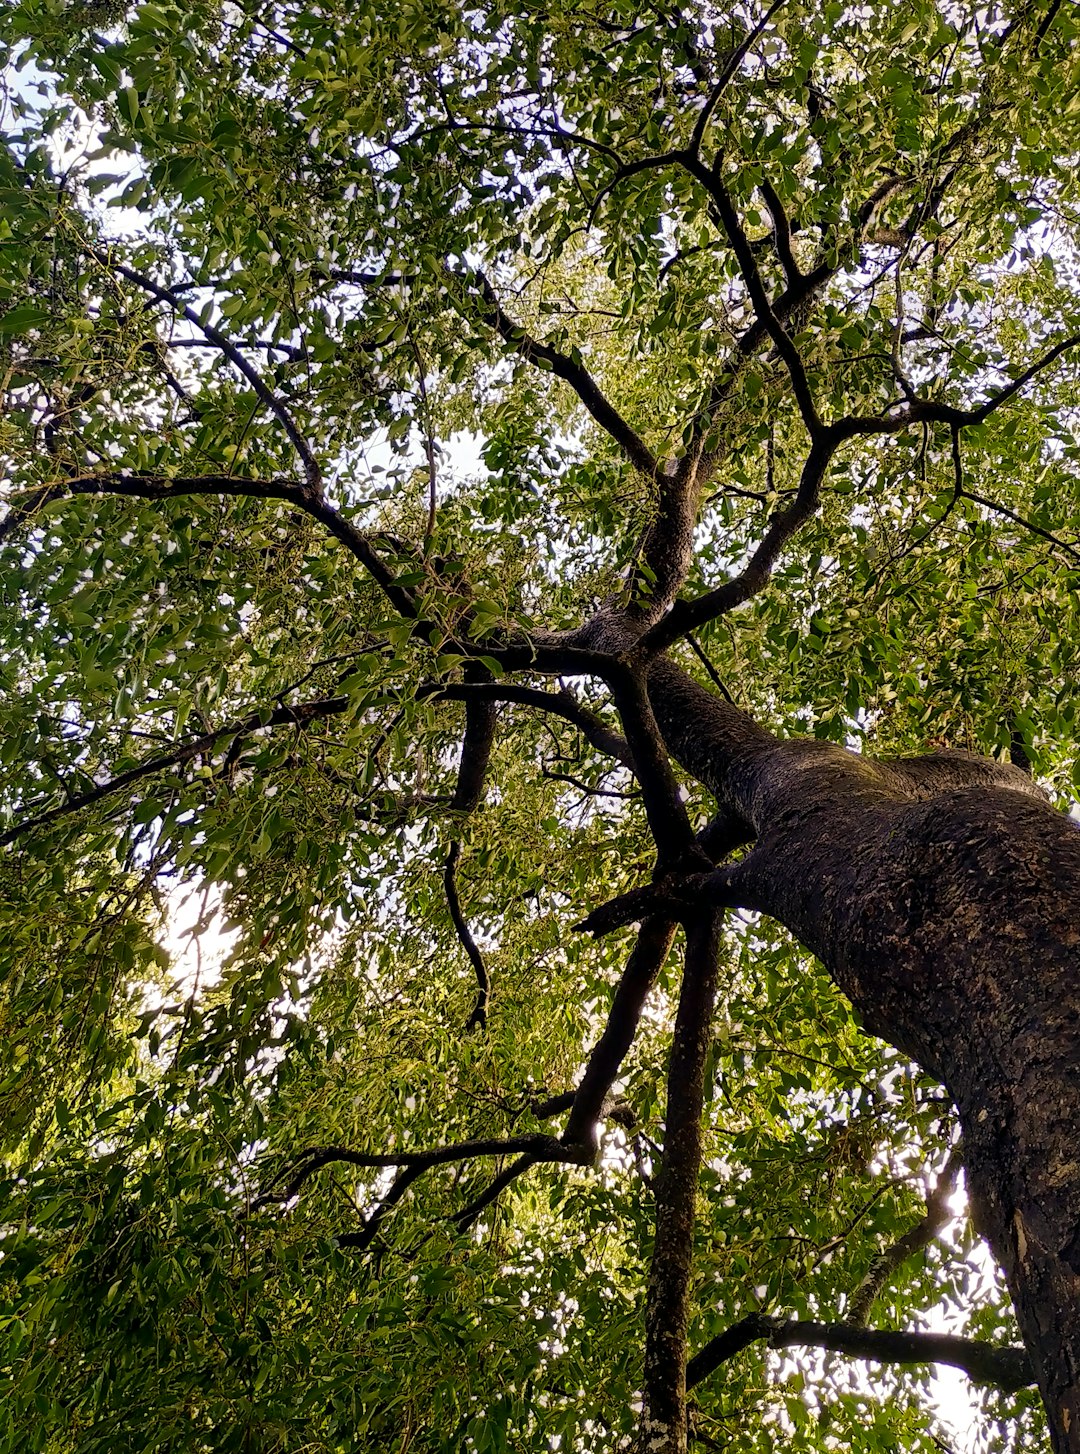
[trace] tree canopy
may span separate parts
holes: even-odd
[[[7,76],[0,169],[0,434],[6,514],[0,526],[0,1116],[3,1125],[0,1450],[626,1450],[638,1426],[657,1178],[672,1123],[665,1087],[683,979],[672,926],[633,907],[686,817],[709,857],[715,792],[656,753],[621,654],[580,629],[600,612],[621,612],[696,680],[783,738],[810,737],[885,758],[947,745],[1024,764],[1063,807],[1080,784],[1080,425],[1075,406],[1080,329],[1078,16],[1056,0],[715,3],[387,0],[14,1],[0,19]],[[864,1026],[818,962],[772,919],[741,909],[722,921],[716,1015],[708,1032],[689,1324],[690,1439],[728,1450],[941,1449],[928,1365],[959,1360],[981,1389],[980,1448],[1028,1448],[1043,1419],[1004,1291],[961,1209],[957,1117],[942,1086]],[[943,1308],[956,1344],[880,1339],[940,1325]]]

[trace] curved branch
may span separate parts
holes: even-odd
[[[739,45],[733,49],[727,57],[717,80],[696,120],[688,149],[689,155],[697,158],[710,120],[726,88],[751,49],[756,43],[774,14],[785,4],[787,0],[774,0],[772,4],[760,20],[747,34]]]
[[[399,585],[368,537],[335,509],[319,492],[310,489],[305,482],[284,478],[252,478],[213,474],[185,476],[110,471],[70,476],[27,492],[31,498],[24,504],[12,505],[0,525],[0,544],[44,506],[64,497],[86,494],[108,494],[162,501],[197,495],[216,495],[284,501],[320,521],[359,561],[401,614],[414,621],[419,613],[412,593]]]
[[[460,942],[473,966],[477,982],[477,998],[466,1025],[466,1030],[477,1028],[483,1029],[486,1024],[490,992],[490,977],[480,950],[475,941],[462,911],[457,890],[456,874],[461,852],[460,841],[454,840],[450,845],[443,876],[444,887],[451,919]]]
[[[499,682],[487,683],[433,684],[421,689],[420,695],[453,700],[487,699],[534,707],[562,717],[577,727],[588,742],[599,751],[616,759],[630,770],[634,770],[633,756],[625,738],[610,728],[602,718],[585,707],[565,687],[557,692]]]
[[[639,639],[637,650],[644,656],[651,657],[667,648],[684,633],[740,606],[764,588],[785,545],[816,512],[822,483],[832,457],[846,436],[840,425],[819,430],[804,465],[798,490],[790,504],[773,515],[764,534],[749,561],[740,572],[713,590],[690,601],[677,601],[668,615]]]
[[[292,1200],[314,1174],[331,1164],[344,1164],[367,1169],[416,1168],[420,1173],[435,1166],[484,1157],[525,1151],[540,1160],[573,1162],[579,1150],[541,1132],[506,1138],[479,1138],[419,1151],[401,1151],[374,1153],[360,1152],[346,1146],[334,1144],[308,1148],[295,1157],[291,1166],[272,1179],[267,1189],[252,1202],[251,1211]]]
[[[786,1320],[755,1313],[736,1323],[708,1342],[687,1364],[687,1388],[697,1385],[724,1363],[758,1340],[766,1342],[770,1348],[815,1347],[860,1359],[900,1365],[944,1363],[962,1370],[974,1381],[994,1384],[1011,1393],[1035,1383],[1035,1377],[1025,1348],[1000,1346],[945,1334],[868,1329],[852,1324]]]
[[[244,356],[240,349],[214,325],[204,322],[199,312],[187,304],[170,289],[155,282],[140,272],[92,248],[86,248],[89,255],[104,268],[119,275],[159,301],[167,303],[221,352],[245,378],[261,401],[280,422],[302,462],[308,488],[317,491],[321,489],[321,469],[308,443],[282,400],[270,389],[261,375]]]
[[[667,957],[675,932],[675,922],[654,916],[642,922],[636,942],[614,994],[606,1025],[592,1052],[573,1098],[562,1140],[569,1145],[585,1144],[596,1148],[596,1123],[600,1120],[604,1101],[633,1041],[647,997]],[[564,1097],[555,1100],[561,1106]]]
[[[735,255],[756,316],[774,343],[787,368],[801,418],[812,439],[820,434],[822,426],[803,362],[793,341],[774,309],[765,286],[751,245],[730,195],[717,169],[707,167],[695,156],[686,154],[685,167],[700,183],[713,203],[719,221]],[[804,285],[815,275],[811,274],[803,278]]]
[[[927,1197],[924,1216],[902,1236],[872,1260],[865,1276],[853,1295],[848,1312],[848,1321],[855,1325],[865,1324],[874,1303],[895,1272],[909,1259],[924,1249],[938,1237],[950,1219],[948,1200],[954,1189],[962,1164],[960,1152],[956,1151],[949,1159],[933,1189]]]

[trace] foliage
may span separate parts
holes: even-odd
[[[347,1246],[390,1190],[393,1168],[329,1165],[277,1202],[307,1148],[336,1144],[374,1155],[550,1132],[544,1099],[572,1090],[604,1025],[628,944],[572,932],[589,908],[649,877],[653,848],[635,779],[594,743],[597,722],[619,729],[603,684],[544,643],[632,590],[658,491],[634,454],[716,459],[683,595],[697,598],[740,567],[799,484],[805,428],[784,351],[755,327],[745,268],[683,156],[698,145],[726,186],[773,297],[799,294],[785,320],[822,414],[897,421],[836,452],[814,517],[786,547],[769,586],[674,653],[770,726],[898,754],[940,740],[990,753],[1021,749],[1056,794],[1079,784],[1075,682],[1080,676],[1080,484],[1075,359],[1065,351],[984,418],[949,427],[1080,330],[1076,233],[1080,71],[1070,6],[906,0],[740,5],[517,0],[246,3],[17,0],[0,20],[9,75],[0,172],[0,439],[7,475],[0,609],[3,1219],[3,1449],[471,1450],[627,1448],[641,1384],[640,1339],[677,972],[668,964],[616,1083],[597,1166],[537,1164],[473,1217],[458,1220],[509,1158],[460,1158],[418,1177],[362,1252]],[[696,1348],[753,1308],[828,1321],[840,1317],[875,1256],[918,1222],[956,1133],[942,1092],[861,1029],[825,976],[772,925],[742,915],[725,930],[720,1018],[712,1042],[691,1341]],[[925,1370],[864,1379],[803,1354],[768,1359],[756,1345],[694,1391],[696,1433],[731,1449],[936,1448]],[[1008,1342],[1012,1318],[960,1219],[944,1240],[904,1264],[873,1305],[876,1326],[911,1327],[944,1302],[962,1327]],[[544,687],[574,677],[570,716],[503,704],[485,796],[474,813],[455,798],[465,708],[445,689],[479,682]],[[456,893],[492,984],[485,1024],[468,1029],[478,985],[443,884],[450,843],[461,844]],[[1040,1419],[1027,1393],[996,1400],[981,1430],[985,1447],[1020,1446]],[[704,788],[686,784],[695,824],[712,812]],[[940,410],[899,422],[915,394]],[[186,896],[192,941],[170,935]]]

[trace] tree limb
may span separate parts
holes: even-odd
[[[321,491],[322,472],[309,444],[296,424],[284,402],[274,393],[236,345],[214,325],[204,322],[199,312],[186,303],[170,289],[155,282],[140,272],[89,246],[86,252],[105,269],[118,274],[159,301],[168,303],[183,318],[202,333],[207,340],[219,349],[248,382],[259,399],[280,422],[301,460],[307,485],[312,491]]]
[[[947,1204],[963,1164],[960,1152],[956,1151],[949,1159],[933,1189],[927,1197],[924,1216],[902,1236],[872,1260],[865,1276],[853,1295],[848,1312],[848,1321],[855,1325],[865,1324],[874,1303],[895,1272],[908,1260],[935,1240],[947,1224],[951,1215]]]
[[[473,297],[477,300],[481,319],[523,357],[533,364],[545,365],[558,377],[568,383],[597,424],[618,444],[632,464],[647,477],[655,476],[657,461],[645,443],[610,403],[580,360],[535,339],[505,312],[491,284],[482,272],[461,278],[465,283],[474,285]]]
[[[568,1145],[588,1144],[595,1152],[596,1130],[604,1101],[633,1041],[647,997],[667,957],[675,932],[675,922],[655,916],[644,921],[613,997],[605,1028],[592,1051],[574,1097],[562,1139]]]
[[[579,728],[586,740],[599,751],[615,758],[630,770],[634,770],[633,756],[625,738],[610,728],[604,720],[584,706],[565,688],[555,692],[502,682],[488,683],[432,684],[421,689],[420,695],[467,702],[471,697],[531,706],[562,717]]]
[[[1011,1393],[1036,1382],[1025,1348],[1001,1346],[944,1334],[870,1329],[845,1323],[800,1322],[753,1313],[710,1340],[688,1363],[686,1372],[687,1388],[698,1385],[717,1368],[756,1341],[765,1341],[770,1348],[815,1347],[870,1361],[898,1364],[944,1363],[959,1368],[975,1381],[995,1384]]]
[[[477,983],[477,997],[472,1011],[466,1023],[466,1030],[485,1028],[490,994],[490,977],[481,952],[475,941],[462,911],[457,890],[456,873],[461,851],[460,841],[455,840],[451,842],[444,869],[443,882],[451,919],[460,942],[473,966]]]
[[[341,713],[348,708],[350,700],[346,695],[291,706],[283,706],[271,711],[260,711],[189,740],[170,752],[159,754],[89,790],[72,796],[63,804],[22,820],[0,834],[0,846],[5,846],[30,832],[44,827],[127,789],[145,778],[182,764],[211,749],[224,738],[237,738],[266,728],[282,726],[303,726],[312,721]]]

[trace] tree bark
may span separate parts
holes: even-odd
[[[688,926],[684,973],[668,1069],[664,1151],[660,1173],[656,1181],[656,1232],[647,1291],[643,1413],[638,1446],[639,1454],[687,1454],[686,1374],[695,1209],[702,1153],[702,1119],[705,1073],[716,996],[720,913],[706,912]]]
[[[943,1082],[958,1106],[973,1216],[1004,1271],[1047,1410],[1055,1454],[1080,1454],[1080,893],[1080,830],[1052,807],[1026,774],[1010,765],[954,752],[880,763],[813,740],[778,741],[730,704],[706,691],[667,660],[652,666],[648,687],[658,725],[674,758],[752,828],[757,843],[733,875],[740,901],[777,919],[820,959],[872,1030]]]

